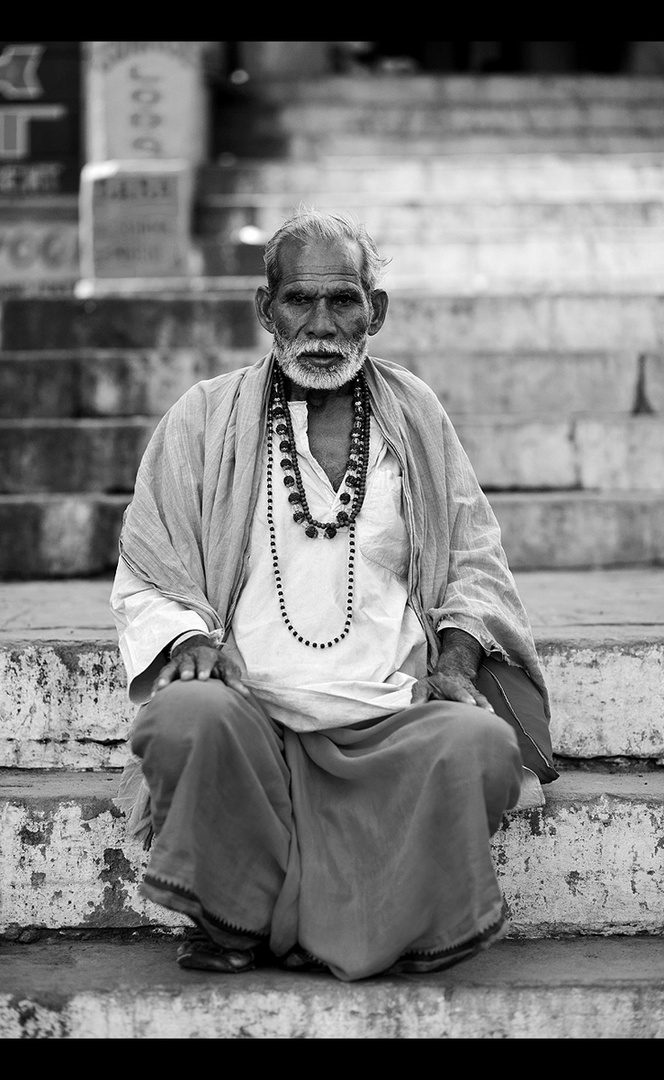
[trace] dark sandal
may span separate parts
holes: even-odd
[[[176,959],[179,966],[188,969],[211,971],[228,974],[238,974],[254,970],[256,966],[255,954],[253,949],[242,950],[218,946],[205,932],[199,932],[192,935],[189,939],[179,947]]]
[[[320,972],[329,972],[328,966],[317,958],[300,947],[295,946],[281,961],[283,967],[290,971],[313,973]]]

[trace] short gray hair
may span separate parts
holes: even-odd
[[[279,259],[282,248],[291,241],[305,244],[311,242],[349,240],[357,242],[362,252],[361,282],[367,296],[380,285],[384,269],[391,260],[380,256],[374,242],[364,225],[349,214],[325,212],[301,205],[270,238],[264,249],[264,259],[268,288],[272,293],[278,288],[281,274]]]

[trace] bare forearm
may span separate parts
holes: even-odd
[[[489,702],[477,689],[476,680],[483,653],[482,646],[473,636],[457,628],[449,627],[440,632],[441,650],[433,673],[415,684],[412,697],[413,704],[433,698],[447,700],[454,700],[493,711]]]
[[[458,628],[448,627],[440,632],[441,649],[437,667],[453,668],[463,672],[474,679],[477,674],[483,654],[482,646],[473,636]]]

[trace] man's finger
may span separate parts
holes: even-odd
[[[250,698],[250,690],[239,678],[226,678],[225,681],[228,686],[246,698]]]
[[[465,689],[461,688],[456,688],[451,691],[449,696],[450,700],[454,700],[463,703],[471,705],[477,705],[476,697],[472,693]]]
[[[250,692],[247,686],[243,682],[237,670],[233,665],[232,669],[228,663],[223,664],[218,662],[215,666],[214,670],[218,673],[218,677],[228,686],[246,698],[250,698]]]
[[[213,659],[212,661],[202,660],[198,657],[198,661],[196,673],[198,679],[203,680],[209,679],[216,665],[216,661]]]
[[[170,683],[175,678],[177,670],[177,664],[173,661],[171,661],[162,669],[157,679],[153,685],[151,696],[152,697],[160,690]]]
[[[477,693],[476,698],[476,704],[480,707],[485,709],[495,714],[495,710],[489,701],[483,694]]]
[[[479,707],[494,713],[493,707],[486,697],[476,691],[471,691],[462,687],[455,687],[450,689],[448,694],[446,695],[450,700],[454,700]]]
[[[488,700],[478,693],[472,684],[447,676],[442,676],[434,674],[431,678],[433,696],[444,700],[457,701],[461,703],[491,708]],[[485,705],[480,704],[485,701]]]

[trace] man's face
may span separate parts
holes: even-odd
[[[366,354],[368,336],[382,326],[387,297],[378,290],[370,300],[363,289],[361,281],[361,249],[354,241],[334,242],[313,242],[306,245],[295,243],[289,245],[281,252],[281,282],[272,298],[266,290],[258,290],[257,309],[261,323],[274,334],[274,354],[284,373],[299,386],[312,389],[337,389],[351,380],[362,367]],[[386,297],[384,304],[375,297]]]

